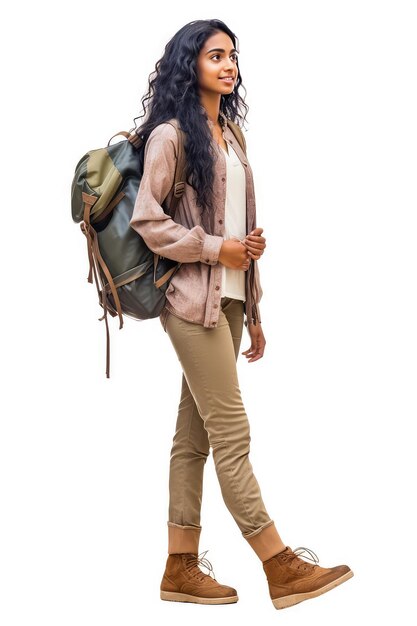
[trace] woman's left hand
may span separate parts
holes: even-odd
[[[266,239],[262,236],[263,228],[257,227],[248,235],[244,239],[240,241],[246,246],[248,255],[252,260],[259,260],[263,254],[265,250],[266,246]]]
[[[253,362],[263,357],[266,343],[261,324],[257,323],[258,324],[248,324],[247,328],[250,335],[251,340],[251,344],[250,348],[241,353],[248,359],[248,363]]]

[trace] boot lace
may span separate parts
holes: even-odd
[[[303,547],[298,547],[290,553],[282,556],[284,561],[288,559],[297,563],[297,569],[303,568],[305,570],[314,569],[317,565],[319,563],[319,559],[315,553],[311,549]],[[308,559],[310,561],[315,565],[310,564],[303,560],[303,559]],[[310,556],[302,554],[304,553],[308,553]],[[302,560],[299,556],[303,556]]]
[[[189,572],[199,580],[203,581],[206,576],[211,576],[212,573],[215,581],[215,577],[213,567],[209,560],[205,558],[206,553],[207,555],[208,550],[201,552],[198,556],[191,554],[187,554],[185,566],[188,572]],[[200,565],[206,568],[209,572],[209,574],[203,573],[199,568]]]

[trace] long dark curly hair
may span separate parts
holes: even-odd
[[[207,116],[202,108],[198,93],[197,60],[200,51],[208,38],[219,31],[226,33],[232,41],[234,48],[238,51],[238,39],[223,21],[216,19],[192,21],[183,26],[170,40],[167,44],[162,58],[156,62],[155,71],[151,73],[148,80],[149,90],[141,100],[143,114],[135,118],[135,132],[143,139],[144,144],[155,127],[172,118],[176,118],[185,134],[186,182],[195,189],[197,206],[201,208],[202,222],[210,232],[213,196],[214,156],[211,144],[211,132],[207,122]],[[249,108],[238,92],[241,84],[243,88],[240,67],[233,92],[226,95],[221,95],[220,109],[227,117],[242,127]],[[143,173],[144,147],[140,151],[140,168]],[[144,122],[137,128],[136,120],[145,117]]]

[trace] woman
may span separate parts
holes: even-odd
[[[146,142],[143,157],[143,175],[130,224],[143,238],[150,249],[162,256],[182,263],[167,289],[165,307],[159,318],[176,352],[183,371],[181,397],[171,455],[169,485],[168,556],[160,590],[162,599],[207,604],[235,603],[239,598],[235,589],[218,583],[214,576],[201,572],[200,564],[212,571],[211,563],[199,556],[200,518],[204,466],[211,447],[223,498],[241,532],[263,564],[273,605],[279,609],[319,595],[350,578],[354,574],[347,565],[321,569],[312,550],[314,565],[300,558],[303,548],[294,551],[284,543],[266,509],[249,459],[250,427],[240,394],[236,366],[244,323],[250,335],[250,347],[242,353],[252,363],[264,356],[265,343],[259,308],[262,292],[257,264],[267,245],[262,228],[256,228],[256,211],[252,172],[244,150],[244,140],[233,132],[233,122],[243,121],[248,108],[237,91],[242,83],[235,34],[220,20],[197,20],[185,25],[170,40],[149,84],[149,92],[142,102],[149,101],[147,120],[136,131]],[[177,132],[174,123],[186,134],[185,150],[187,162],[186,183],[173,220],[164,210],[172,199],[178,141]]]

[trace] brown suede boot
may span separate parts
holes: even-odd
[[[214,577],[214,571],[213,578],[208,574],[204,574],[198,566],[200,564],[213,572],[213,569],[210,562],[203,556],[208,552],[205,551],[202,558],[195,553],[191,553],[169,554],[167,559],[166,568],[161,582],[160,591],[160,596],[162,600],[186,602],[191,602],[201,604],[226,604],[238,602],[238,597],[237,592],[234,588],[219,584]]]
[[[353,576],[352,570],[346,565],[341,565],[330,568],[323,568],[318,565],[318,558],[310,549],[300,547],[294,550],[287,546],[285,550],[262,562],[268,583],[270,596],[276,609],[286,608],[305,600],[316,597],[332,589]],[[308,563],[297,556],[303,552],[309,552],[313,557],[314,565]]]

